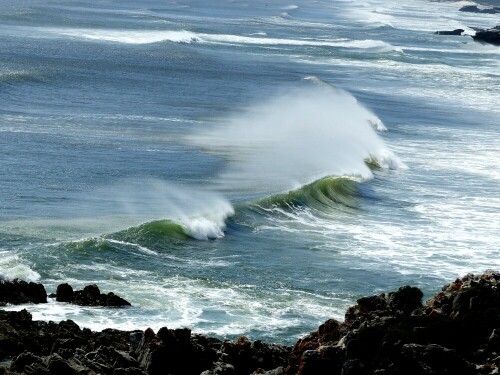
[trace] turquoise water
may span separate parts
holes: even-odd
[[[244,333],[254,339],[291,343],[330,317],[342,318],[345,309],[361,296],[413,284],[432,294],[445,282],[469,272],[499,269],[498,247],[500,215],[500,123],[500,48],[476,43],[470,37],[436,36],[433,31],[461,28],[473,34],[471,27],[490,27],[499,23],[496,15],[462,13],[455,2],[332,1],[196,1],[26,2],[0,1],[0,276],[41,281],[51,293],[61,281],[79,287],[96,282],[104,292],[113,291],[129,300],[135,307],[121,310],[89,309],[54,303],[27,307],[37,319],[70,320],[94,329],[113,327],[126,329],[188,326],[195,331],[230,338]]]

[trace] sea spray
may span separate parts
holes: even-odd
[[[294,89],[250,108],[244,113],[236,115],[220,125],[190,136],[189,141],[209,152],[221,155],[228,160],[228,168],[219,175],[221,188],[266,195],[298,188],[327,176],[343,176],[359,178],[363,180],[372,178],[372,172],[367,163],[373,163],[382,168],[396,169],[405,166],[375,132],[372,123],[377,117],[364,107],[347,92],[323,85],[316,85],[312,87]]]

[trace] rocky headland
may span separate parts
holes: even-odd
[[[292,347],[255,341],[242,337],[235,341],[223,340],[192,333],[188,328],[136,331],[121,331],[112,329],[96,332],[80,327],[70,320],[58,323],[34,321],[28,311],[11,312],[0,310],[0,374],[31,374],[35,375],[62,374],[82,374],[137,375],[141,374],[202,375],[247,375],[251,374],[292,375],[425,374],[498,374],[500,363],[500,273],[491,271],[480,275],[469,274],[447,285],[423,305],[422,300],[423,293],[416,287],[404,286],[393,292],[360,298],[355,306],[348,308],[343,322],[332,319],[328,320],[315,331],[302,338]],[[0,300],[4,303],[25,303],[32,298],[32,303],[44,303],[41,284],[17,282],[0,282]],[[99,301],[105,301],[92,285],[87,291]],[[53,297],[69,294],[69,287],[63,286]],[[74,297],[66,302],[83,301]],[[112,306],[104,302],[100,302],[100,306]],[[23,296],[16,296],[16,287]]]

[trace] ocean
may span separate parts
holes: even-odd
[[[428,297],[457,276],[500,268],[499,246],[500,230],[500,47],[474,42],[470,36],[434,35],[437,30],[463,29],[471,36],[475,27],[486,28],[500,24],[498,15],[459,12],[462,2],[412,1],[257,0],[102,1],[0,0],[0,278],[42,282],[50,294],[63,281],[79,288],[95,282],[103,292],[113,292],[130,301],[134,307],[122,309],[86,308],[50,301],[45,305],[6,306],[9,310],[27,308],[36,320],[70,320],[95,330],[190,327],[194,332],[229,338],[246,335],[252,339],[291,344],[329,318],[342,319],[346,308],[363,295],[390,291],[407,284],[420,287]]]

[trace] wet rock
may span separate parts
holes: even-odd
[[[38,283],[28,282],[19,279],[15,279],[11,281],[0,280],[0,304],[20,304],[31,303],[38,304],[47,302],[47,294],[43,285]]]

